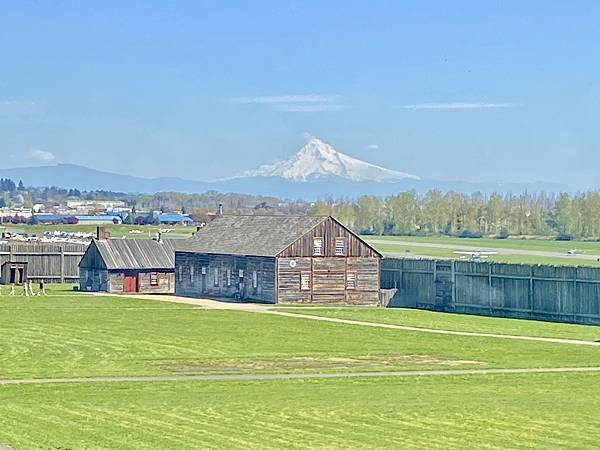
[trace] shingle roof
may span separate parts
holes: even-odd
[[[94,241],[106,265],[108,270],[119,269],[174,269],[174,245],[172,240],[163,240],[159,242],[151,239],[103,239]]]
[[[178,244],[176,250],[183,252],[209,253],[243,255],[260,256],[276,256],[282,251],[313,228],[327,219],[327,217],[305,216],[240,216],[232,215],[217,218],[197,233],[193,237]]]

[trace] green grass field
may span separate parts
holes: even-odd
[[[246,448],[355,448],[384,447],[452,448],[589,447],[600,438],[594,414],[600,406],[600,395],[594,395],[600,374],[556,373],[464,376],[267,381],[105,382],[90,384],[0,385],[0,441],[17,449]],[[0,297],[0,379],[20,379],[140,375],[311,373],[370,371],[600,366],[600,348],[541,342],[503,340],[495,338],[440,335],[332,323],[237,311],[207,310],[184,305],[130,298],[93,296],[58,290],[53,285],[45,298]],[[574,338],[596,340],[598,328],[580,326],[391,310],[344,308],[332,310],[303,308],[302,313],[339,316],[381,322],[460,330]]]
[[[492,262],[576,266],[583,266],[600,267],[600,242],[584,241],[559,241],[539,239],[494,239],[484,238],[480,239],[470,238],[440,237],[388,236],[362,236],[382,253],[392,256],[418,257],[448,259],[470,258],[468,256],[455,253],[456,249],[443,246],[459,246],[467,250],[475,251],[482,248],[489,249],[511,249],[516,254],[503,254],[491,255],[485,259]],[[525,254],[530,251],[551,253],[557,255],[533,255]],[[576,250],[577,253],[568,257],[558,257],[570,250]],[[415,244],[431,244],[431,247],[423,247]],[[587,258],[583,255],[592,256],[592,258]]]

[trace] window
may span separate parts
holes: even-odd
[[[190,282],[193,283],[194,281],[194,266],[190,266]]]
[[[159,285],[158,280],[158,275],[156,272],[152,272],[149,274],[149,278],[150,286],[157,286]]]
[[[316,256],[323,256],[323,238],[321,237],[314,237],[313,240],[313,255]]]
[[[357,273],[355,272],[347,272],[346,277],[346,289],[356,289],[357,285]]]
[[[204,265],[201,269],[201,271],[202,275],[206,275],[207,273],[207,269]]]
[[[244,271],[243,269],[239,269],[239,278],[243,278],[244,276]]]
[[[310,290],[311,288],[311,276],[310,272],[301,272],[300,275],[300,289],[303,290]]]
[[[339,237],[335,239],[335,255],[338,256],[344,256],[346,252],[345,249],[345,238],[341,237]]]
[[[252,278],[252,285],[255,290],[258,286],[258,273],[257,271],[253,271]]]
[[[226,270],[226,284],[228,287],[231,286],[231,270],[232,269],[228,268]]]
[[[214,285],[215,287],[219,286],[219,270],[218,268],[214,268]]]

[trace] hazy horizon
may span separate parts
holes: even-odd
[[[66,163],[112,172],[145,177],[178,177],[197,181],[229,176],[291,156],[302,147],[307,133],[322,139],[347,155],[394,170],[415,174],[425,179],[522,182],[537,181],[562,183],[577,188],[599,188],[600,141],[595,119],[600,115],[599,62],[595,57],[600,43],[600,3],[565,4],[506,2],[492,5],[475,2],[421,2],[401,5],[385,2],[288,2],[226,3],[176,1],[166,5],[109,1],[94,5],[71,2],[20,2],[5,7],[0,22],[0,44],[5,62],[0,79],[0,168]]]

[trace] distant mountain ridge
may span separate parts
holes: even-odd
[[[378,166],[352,157],[336,150],[330,145],[313,137],[296,153],[289,159],[271,164],[266,164],[232,177],[211,181],[198,181],[172,177],[146,178],[108,172],[72,164],[64,164],[6,169],[0,169],[0,177],[23,181],[26,186],[54,186],[68,189],[75,188],[82,190],[103,190],[116,192],[152,194],[158,192],[171,192],[194,193],[211,191],[230,192],[278,197],[284,199],[301,199],[309,201],[327,198],[356,198],[362,195],[386,196],[409,190],[421,193],[434,189],[464,193],[480,192],[484,193],[499,192],[503,193],[540,192],[573,192],[570,187],[556,183],[512,183],[448,181],[422,179],[415,175]]]
[[[265,177],[279,177],[283,179],[294,181],[307,182],[328,178],[338,178],[358,182],[383,182],[398,181],[408,179],[420,180],[418,176],[385,168],[357,159],[338,151],[328,144],[317,138],[311,138],[297,153],[287,160],[260,166],[258,168],[246,171],[236,178]]]

